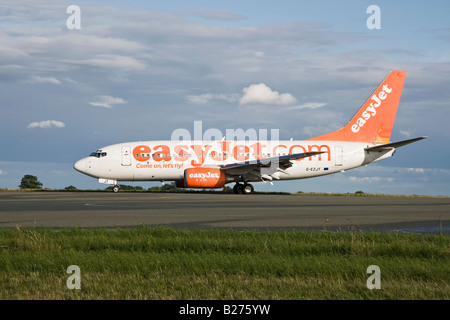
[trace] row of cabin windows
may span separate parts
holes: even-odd
[[[154,157],[160,158],[171,157],[171,155],[169,154],[151,154],[152,158],[156,158]],[[136,158],[150,158],[150,154],[136,154]],[[250,153],[244,154],[245,153],[241,153],[239,154],[235,154],[236,157],[250,157]],[[200,157],[212,157],[212,154],[204,154],[202,155],[201,153],[197,155]],[[174,157],[184,157],[180,154],[173,154]],[[286,155],[286,153],[281,154],[280,152],[278,156]],[[191,158],[193,154],[189,154],[188,157]],[[222,154],[218,154],[219,157],[222,157]],[[258,157],[262,156],[259,154],[257,154],[257,158]],[[227,155],[225,152],[224,154],[225,158]],[[255,155],[253,152],[252,156],[255,157]],[[266,157],[266,154],[261,155]],[[267,154],[268,157],[270,157],[270,154]]]

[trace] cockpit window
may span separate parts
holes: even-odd
[[[100,151],[102,150],[97,150],[96,152],[92,152],[89,156],[93,156],[94,157],[99,158],[107,156],[107,153],[105,152]]]

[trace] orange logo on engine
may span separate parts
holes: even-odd
[[[211,168],[189,168],[185,170],[185,174],[184,185],[191,188],[223,188],[225,185],[225,173],[219,169]]]
[[[138,146],[133,149],[133,154],[134,158],[138,161],[146,161],[150,159],[151,155],[151,151],[150,147],[142,145]]]

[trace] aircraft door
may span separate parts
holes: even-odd
[[[336,146],[335,149],[335,165],[338,166],[342,166],[343,164],[343,150],[342,146]]]
[[[122,147],[122,163],[121,161],[122,166],[131,166],[131,149],[129,146],[126,146]]]

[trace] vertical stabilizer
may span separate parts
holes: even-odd
[[[392,71],[372,94],[359,110],[347,124],[345,127],[337,131],[333,132],[309,139],[310,140],[339,141],[370,142],[389,143],[392,130],[406,75],[406,71]]]

